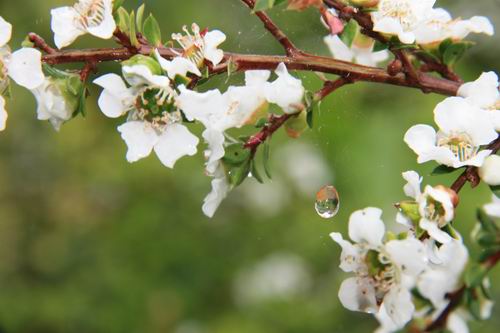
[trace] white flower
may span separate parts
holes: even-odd
[[[168,77],[173,80],[178,75],[185,77],[187,76],[187,73],[191,73],[200,76],[202,75],[197,66],[190,60],[186,58],[182,57],[176,57],[171,61],[168,60],[162,57],[158,51],[159,50],[155,50],[155,55],[163,70],[167,72]]]
[[[389,52],[385,50],[374,52],[373,51],[374,42],[367,45],[357,45],[355,41],[350,48],[336,35],[329,35],[324,37],[324,40],[334,58],[339,60],[358,63],[359,64],[367,66],[375,66],[389,58]]]
[[[415,238],[409,238],[402,240],[393,240],[383,243],[385,227],[381,217],[382,211],[377,208],[366,208],[352,214],[349,221],[349,237],[357,244],[352,244],[344,239],[340,233],[332,233],[330,237],[342,247],[340,268],[346,272],[355,272],[355,277],[348,278],[342,284],[339,291],[339,298],[344,307],[353,311],[361,311],[371,313],[376,313],[383,326],[390,330],[402,328],[412,317],[415,308],[412,302],[410,290],[415,286],[417,277],[424,269],[427,262],[424,245]]]
[[[269,88],[267,88],[267,100],[271,103],[276,104],[282,108],[285,113],[292,114],[300,111],[304,108],[302,101],[305,91],[302,81],[290,75],[284,63],[280,63],[275,72],[279,76],[274,82],[270,83]]]
[[[12,25],[0,16],[0,48],[4,47],[10,40],[11,39],[12,31]]]
[[[231,186],[228,181],[223,165],[219,164],[217,170],[211,175],[214,177],[211,183],[212,189],[210,193],[205,197],[204,202],[202,209],[203,213],[211,219],[222,202],[227,196],[231,190]]]
[[[178,42],[184,51],[182,56],[189,59],[199,67],[203,66],[204,59],[209,60],[213,65],[217,65],[222,61],[224,54],[222,50],[218,49],[218,46],[224,42],[226,38],[225,34],[218,30],[215,30],[207,32],[200,32],[199,26],[193,23],[191,27],[192,32],[191,34],[185,25],[183,28],[185,35],[179,34],[173,34],[172,38]]]
[[[492,198],[492,202],[484,205],[483,207],[485,211],[488,215],[493,217],[500,218],[500,198],[496,196],[493,193]]]
[[[173,168],[177,160],[186,155],[193,156],[196,152],[199,139],[195,136],[182,124],[182,117],[175,105],[176,92],[169,86],[169,81],[167,77],[153,74],[148,66],[143,65],[123,66],[123,74],[132,87],[128,88],[123,80],[117,74],[107,74],[97,79],[93,82],[104,88],[98,103],[103,113],[109,117],[116,118],[128,113],[128,121],[117,128],[121,134],[128,147],[127,158],[128,162],[134,162],[146,157],[154,150],[159,159],[166,167]]]
[[[48,78],[44,80],[42,85],[32,90],[33,93],[37,101],[37,114],[39,120],[48,120],[56,131],[60,130],[61,125],[72,118],[73,110],[67,103],[67,99],[63,94],[60,87],[53,79]]]
[[[459,41],[465,38],[471,33],[483,33],[490,36],[494,34],[494,28],[490,21],[485,17],[475,16],[467,20],[453,19],[447,11],[441,8],[437,8],[430,11],[426,21],[419,25],[414,32],[416,37],[417,44],[429,44],[438,43],[449,38],[455,41]]]
[[[402,174],[404,178],[407,182],[404,187],[404,191],[406,195],[414,199],[418,207],[418,212],[420,216],[419,227],[427,232],[429,236],[441,243],[446,243],[452,240],[451,236],[441,229],[454,219],[454,205],[449,192],[444,187],[440,186],[434,187],[427,185],[423,193],[421,192],[420,185],[423,179],[414,171],[407,171]],[[399,214],[398,222],[402,221],[405,225],[413,227],[407,218],[402,218],[402,214]]]
[[[425,20],[429,14],[436,0],[380,0],[377,7],[377,10],[371,13],[371,16],[374,23],[374,31],[390,35],[396,35],[403,44],[410,44],[414,43],[416,38],[415,31]]]
[[[51,13],[52,18],[51,27],[54,34],[54,40],[57,47],[62,48],[72,44],[78,37],[88,33],[96,37],[104,39],[108,39],[112,37],[116,27],[112,12],[113,8],[113,0],[80,0],[72,7],[60,7],[52,10]]]
[[[458,91],[458,96],[464,97],[471,104],[487,111],[492,119],[496,130],[500,132],[500,93],[498,89],[499,85],[498,81],[498,77],[496,73],[491,71],[491,72],[482,73],[480,77],[476,81],[463,84]]]
[[[487,184],[492,186],[496,186],[500,185],[500,156],[496,155],[491,155],[485,159],[484,163],[480,169],[479,167],[479,174],[481,179]]]
[[[417,285],[420,294],[429,300],[437,308],[447,303],[446,294],[455,291],[459,286],[461,275],[468,261],[468,252],[462,241],[454,239],[438,247],[431,242],[429,244],[429,251],[434,252],[429,256],[430,260],[424,271],[418,278]]]
[[[481,146],[485,145],[496,139],[498,135],[487,113],[480,109],[468,103],[464,98],[458,97],[451,97],[438,104],[434,111],[434,117],[439,129],[437,133],[433,128],[427,125],[416,125],[409,129],[405,135],[404,140],[409,146],[418,156],[418,163],[423,163],[431,160],[435,160],[439,163],[455,168],[470,165],[479,167],[483,164],[484,160],[491,152],[490,150],[484,150],[480,151]]]

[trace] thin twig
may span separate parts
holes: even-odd
[[[57,50],[51,47],[42,37],[35,33],[29,33],[28,36],[29,40],[33,43],[35,47],[43,51],[48,54],[53,54],[57,53]]]
[[[326,97],[335,91],[343,86],[354,82],[353,81],[349,79],[342,77],[336,80],[332,81],[326,81],[322,89],[315,93],[314,98],[317,101],[323,100]]]
[[[285,114],[278,116],[271,114],[269,117],[268,124],[263,127],[262,130],[248,139],[244,146],[245,148],[250,150],[253,156],[255,154],[259,146],[263,143],[283,125],[284,125],[286,121],[292,117],[296,116],[298,114]]]
[[[287,55],[291,56],[302,53],[293,43],[287,36],[273,21],[265,12],[261,11],[256,11],[255,15],[263,22],[264,26],[284,48]],[[242,0],[250,9],[254,9],[255,4],[255,0]]]

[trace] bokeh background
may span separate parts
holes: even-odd
[[[13,89],[14,100],[8,101],[9,127],[0,136],[0,332],[71,332],[278,333],[369,332],[377,325],[368,315],[346,311],[337,300],[337,289],[345,274],[338,269],[339,249],[327,236],[332,231],[345,231],[350,212],[369,206],[383,207],[385,221],[392,226],[396,212],[392,204],[403,199],[401,171],[417,169],[430,184],[449,184],[456,175],[431,177],[432,163],[416,167],[415,156],[402,140],[405,130],[417,123],[432,123],[432,108],[443,97],[395,87],[360,83],[342,89],[325,101],[316,117],[315,128],[294,141],[280,132],[272,139],[273,180],[262,186],[250,179],[224,202],[212,221],[201,215],[201,202],[210,189],[210,180],[203,175],[203,154],[181,160],[173,171],[163,167],[154,155],[132,165],[125,161],[126,147],[115,128],[124,120],[107,119],[96,107],[97,90],[93,90],[87,108],[88,117],[73,119],[57,134],[49,124],[35,120],[35,102],[30,93],[18,88]],[[280,54],[281,50],[260,24],[238,0],[194,0],[172,1],[149,0],[146,5],[159,18],[164,34],[180,31],[182,25],[197,22],[201,27],[219,28],[229,36],[223,49],[247,53]],[[73,3],[69,0],[0,0],[0,14],[14,25],[13,47],[17,47],[28,31],[34,31],[51,40],[49,8]],[[327,55],[321,39],[326,33],[314,11],[299,13],[277,9],[270,13],[297,44],[308,51]],[[498,58],[500,39],[498,35],[492,38],[475,38],[479,43],[466,56],[459,69],[466,79],[473,80],[484,70],[500,70]],[[456,225],[467,239],[474,224],[474,209],[490,200],[488,190],[482,185],[474,190],[464,189]],[[471,1],[437,1],[457,16],[489,15],[500,27],[500,2],[492,0]],[[339,214],[331,220],[323,220],[313,211],[315,192],[328,183],[335,185],[340,193],[341,207]],[[500,325],[500,307],[496,307],[491,321],[471,324],[472,332],[497,332]],[[315,90],[321,86],[317,77],[308,73],[299,73],[308,89]],[[97,41],[85,36],[74,47],[109,46],[112,41]],[[119,64],[100,65],[102,70],[119,70]],[[500,301],[500,285],[493,283],[495,299]],[[137,7],[140,1],[125,1],[129,9]],[[492,281],[500,281],[500,271],[497,267]],[[225,78],[220,78],[214,85],[226,86]],[[234,76],[230,83],[241,82],[241,76]]]

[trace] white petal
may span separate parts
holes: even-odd
[[[438,226],[436,222],[430,221],[424,218],[423,217],[419,223],[419,226],[428,233],[430,237],[443,244],[450,242],[452,238],[449,234],[441,230]]]
[[[150,155],[153,148],[159,139],[157,134],[150,124],[140,121],[130,121],[118,127],[118,131],[120,132],[123,139],[126,142],[128,149],[126,157],[129,162],[135,162]]]
[[[488,108],[492,106],[497,102],[500,97],[500,93],[498,90],[498,77],[496,73],[491,71],[491,72],[482,73],[480,77],[476,81],[463,84],[459,89],[457,95],[465,98],[474,105],[483,108]]]
[[[211,175],[211,174],[215,173],[217,168],[218,168],[220,159],[224,157],[225,153],[224,144],[225,140],[224,133],[216,129],[208,128],[203,132],[203,137],[208,144],[208,149],[204,152],[207,158],[206,169],[207,173]]]
[[[375,313],[378,309],[375,295],[375,291],[373,286],[368,279],[364,280],[359,278],[352,277],[343,281],[338,292],[339,299],[344,307],[352,311],[359,311],[371,313]]]
[[[192,156],[196,154],[199,141],[197,137],[190,133],[186,127],[180,124],[172,124],[168,125],[156,144],[155,143],[154,149],[159,159],[166,167],[173,168],[177,160],[182,157],[187,155]]]
[[[222,95],[220,91],[216,89],[201,93],[196,92],[185,88],[184,86],[179,86],[180,94],[177,99],[178,106],[183,112],[188,120],[197,120],[203,123],[206,128],[215,127],[216,123],[222,118],[229,108],[229,103],[226,97]]]
[[[10,41],[12,33],[12,25],[0,16],[0,48],[4,46]]]
[[[342,248],[340,268],[345,272],[352,272],[356,270],[359,265],[358,261],[359,253],[358,249],[352,244],[348,241],[344,240],[340,233],[333,232],[329,236]]]
[[[204,214],[210,218],[214,215],[220,204],[225,199],[231,188],[228,182],[225,177],[218,178],[212,179],[212,190],[207,196],[204,200],[204,203],[202,207]]]
[[[435,201],[439,202],[445,212],[444,217],[445,222],[450,222],[454,217],[454,206],[451,200],[449,193],[445,191],[438,188],[427,185],[424,191],[424,196],[431,198]],[[421,200],[419,207],[420,214],[423,216],[425,215],[426,206],[427,204],[427,200]]]
[[[482,180],[489,185],[494,186],[500,185],[500,156],[496,155],[491,155],[485,159],[484,163],[479,170],[479,174]]]
[[[275,71],[279,78],[270,84],[267,94],[267,98],[270,103],[276,104],[282,108],[285,113],[295,113],[301,110],[302,106],[302,99],[305,91],[301,80],[295,78],[289,74],[284,63],[280,63]]]
[[[345,44],[343,42],[337,35],[333,36],[329,34],[323,38],[326,45],[327,45],[330,51],[334,58],[339,60],[346,61],[352,61],[354,57],[354,54],[349,47]]]
[[[155,75],[153,74],[150,68],[145,65],[134,65],[132,66],[123,66],[122,71],[125,79],[130,85],[134,86],[149,85],[164,88],[170,86],[170,81],[167,76]]]
[[[469,333],[469,331],[466,320],[459,314],[455,311],[450,314],[447,321],[446,328],[452,333]]]
[[[0,95],[0,131],[1,131],[5,130],[6,126],[6,122],[8,117],[8,115],[5,108],[5,101],[3,97],[3,96]]]
[[[404,140],[408,145],[419,157],[429,152],[432,148],[436,146],[436,132],[431,126],[419,124],[412,127],[407,131],[404,137]]]
[[[385,244],[385,249],[390,256],[390,260],[401,269],[402,273],[408,275],[415,277],[423,271],[427,263],[427,259],[424,244],[415,238],[408,238],[404,240],[391,240]]]
[[[199,76],[202,75],[198,68],[194,63],[187,59],[183,57],[176,57],[171,61],[166,59],[161,56],[157,49],[155,51],[156,58],[160,64],[162,69],[166,71],[170,79],[174,79],[178,75],[186,77],[188,72]]]
[[[418,173],[414,171],[409,171],[401,173],[403,177],[407,182],[408,183],[404,185],[404,193],[409,197],[416,199],[421,195],[421,191],[420,186],[422,179]]]
[[[53,127],[58,131],[63,123],[71,119],[74,110],[69,107],[64,96],[62,94],[59,87],[53,83],[51,79],[46,79],[43,83],[32,91],[37,101],[37,116],[39,120],[49,120]]]
[[[204,55],[205,59],[211,61],[213,65],[218,65],[222,60],[224,55],[223,51],[218,49],[217,47],[226,40],[225,34],[218,30],[214,30],[206,33],[204,37],[205,47],[204,51]]]
[[[351,214],[349,221],[349,237],[355,242],[360,243],[364,242],[374,247],[381,246],[385,231],[385,226],[383,221],[381,220],[382,210],[378,208],[369,207],[362,210],[358,210]]]
[[[415,307],[412,301],[412,296],[409,290],[404,288],[395,286],[385,295],[382,306],[385,308],[386,312],[392,320],[398,329],[403,328],[411,319],[415,310]]]
[[[75,23],[78,19],[78,14],[73,7],[61,7],[60,8],[52,9],[51,12],[52,19],[51,24],[51,28],[54,33],[54,39],[55,43],[58,48],[62,48],[67,46],[74,42],[78,37],[85,34],[85,32],[77,27]]]
[[[500,198],[496,197],[493,193],[492,198],[492,202],[487,204],[483,207],[486,213],[491,216],[494,217],[500,218]]]
[[[449,97],[437,105],[434,111],[434,115],[435,121],[443,132],[448,133],[467,133],[471,138],[475,146],[483,145],[487,144],[496,139],[498,135],[493,125],[489,116],[483,111],[470,105],[464,98],[458,97]]]
[[[107,117],[114,118],[120,117],[126,113],[130,107],[134,97],[131,91],[125,84],[121,77],[115,74],[107,74],[94,80],[94,83],[100,86],[104,89],[99,98],[98,103],[101,110]]]
[[[12,55],[8,63],[8,74],[16,83],[30,90],[40,86],[44,81],[45,77],[42,71],[41,52],[32,48],[22,48],[22,49],[15,51]]]
[[[245,82],[247,86],[260,86],[264,84],[265,85],[269,79],[271,74],[271,72],[267,70],[248,70],[250,71],[245,71]]]
[[[103,16],[102,22],[95,26],[90,26],[87,30],[90,34],[96,37],[104,39],[110,39],[113,35],[113,34],[116,29],[116,24],[112,14],[113,6],[113,0],[103,0],[102,3],[104,7],[104,12],[100,14]]]

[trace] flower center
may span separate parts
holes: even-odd
[[[99,26],[105,19],[105,15],[106,7],[104,1],[106,0],[81,0],[74,5],[74,9],[79,15],[77,21],[81,27],[81,28],[86,29]]]
[[[172,91],[162,88],[162,89],[154,87],[147,87],[137,97],[135,101],[135,108],[137,112],[134,116],[138,119],[149,122],[158,129],[162,129],[168,124],[179,122],[182,120],[181,114],[176,107]]]
[[[398,276],[396,267],[393,265],[388,256],[385,255],[381,252],[374,250],[369,250],[366,254],[365,261],[368,268],[368,275],[371,277],[377,292],[384,294],[389,291],[392,286],[397,282]]]
[[[396,1],[392,0],[382,0],[379,4],[378,8],[380,13],[385,17],[390,17],[398,20],[405,30],[410,30],[416,20],[416,18],[409,1],[407,0],[400,0]]]
[[[446,213],[444,207],[441,202],[437,201],[431,197],[427,197],[427,202],[425,208],[425,217],[429,220],[438,223],[439,227],[444,227],[446,224],[445,217]]]
[[[204,53],[205,43],[202,34],[200,30],[199,26],[193,23],[191,27],[192,33],[188,30],[186,26],[183,27],[183,31],[185,32],[185,36],[179,33],[175,34],[172,34],[172,38],[182,47],[184,51],[182,56],[187,58],[197,65],[198,67],[202,66],[204,59]]]
[[[474,145],[470,136],[466,133],[461,133],[452,133],[447,136],[438,137],[437,145],[441,147],[446,147],[462,162],[466,161],[476,156],[480,148]]]

